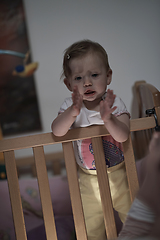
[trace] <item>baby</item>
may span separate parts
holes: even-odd
[[[63,62],[63,69],[64,83],[72,93],[72,97],[66,98],[61,107],[60,108],[57,118],[53,121],[51,126],[53,134],[57,136],[62,136],[66,134],[70,128],[86,127],[92,125],[104,125],[110,134],[110,135],[102,138],[106,163],[106,169],[108,173],[114,209],[119,213],[120,218],[124,223],[128,210],[130,209],[131,203],[127,179],[125,169],[123,152],[121,143],[127,140],[129,133],[129,120],[130,116],[123,101],[118,96],[114,95],[112,90],[107,90],[107,86],[112,82],[112,71],[109,65],[107,53],[101,45],[95,42],[88,40],[84,40],[72,44],[65,52]],[[106,239],[104,222],[98,183],[91,139],[87,139],[85,140],[79,140],[74,143],[74,148],[76,160],[79,166],[79,180],[83,206],[84,210],[88,239],[93,240]]]

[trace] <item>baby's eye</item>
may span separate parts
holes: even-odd
[[[92,78],[93,76],[94,78],[98,76],[98,74],[92,74]]]
[[[79,76],[80,77],[76,77],[75,80],[81,80],[83,78]]]

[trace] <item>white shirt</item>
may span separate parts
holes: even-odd
[[[79,140],[75,142],[74,143],[74,148],[76,160],[79,165],[84,168],[89,169],[95,169],[95,163],[91,141],[90,139],[84,140]],[[110,136],[102,137],[103,141],[104,151],[105,151],[106,165],[111,166],[113,166],[123,161],[123,154],[121,146],[121,144],[117,142]],[[80,113],[76,118],[75,122],[72,124],[71,128],[86,127],[92,125],[103,125],[104,123],[102,119],[101,120],[100,112],[89,110],[86,108],[84,104],[82,104],[82,107]],[[120,98],[116,96],[113,106],[117,107],[113,113],[116,116],[120,116],[120,115],[125,113],[129,115],[129,114],[125,105],[121,99],[122,98]],[[73,102],[71,97],[65,99],[61,107],[60,108],[59,113],[63,112],[72,105]],[[106,95],[106,93],[105,92],[104,99]],[[117,155],[115,155],[115,152],[117,152]]]

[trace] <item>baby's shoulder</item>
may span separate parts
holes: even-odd
[[[117,116],[122,114],[123,113],[129,114],[130,115],[125,104],[122,99],[118,96],[116,96],[113,106],[113,107],[116,106],[117,107],[113,113],[113,114]]]
[[[120,105],[125,105],[123,101],[120,97],[116,95],[115,102],[114,100],[114,105],[115,105],[118,106],[116,105],[122,106]]]

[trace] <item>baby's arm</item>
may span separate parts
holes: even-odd
[[[129,133],[129,117],[127,114],[123,114],[117,117],[116,117],[112,114],[116,107],[111,108],[113,104],[115,99],[115,94],[114,96],[113,91],[108,89],[106,98],[102,101],[100,103],[100,111],[101,117],[104,122],[104,124],[108,131],[115,140],[119,142],[123,142],[127,140]]]
[[[76,86],[73,91],[72,96],[73,104],[67,109],[62,113],[58,115],[56,119],[52,122],[51,128],[54,135],[57,136],[62,136],[66,134],[73,123],[78,115],[79,115],[82,104],[82,97],[79,92]]]

